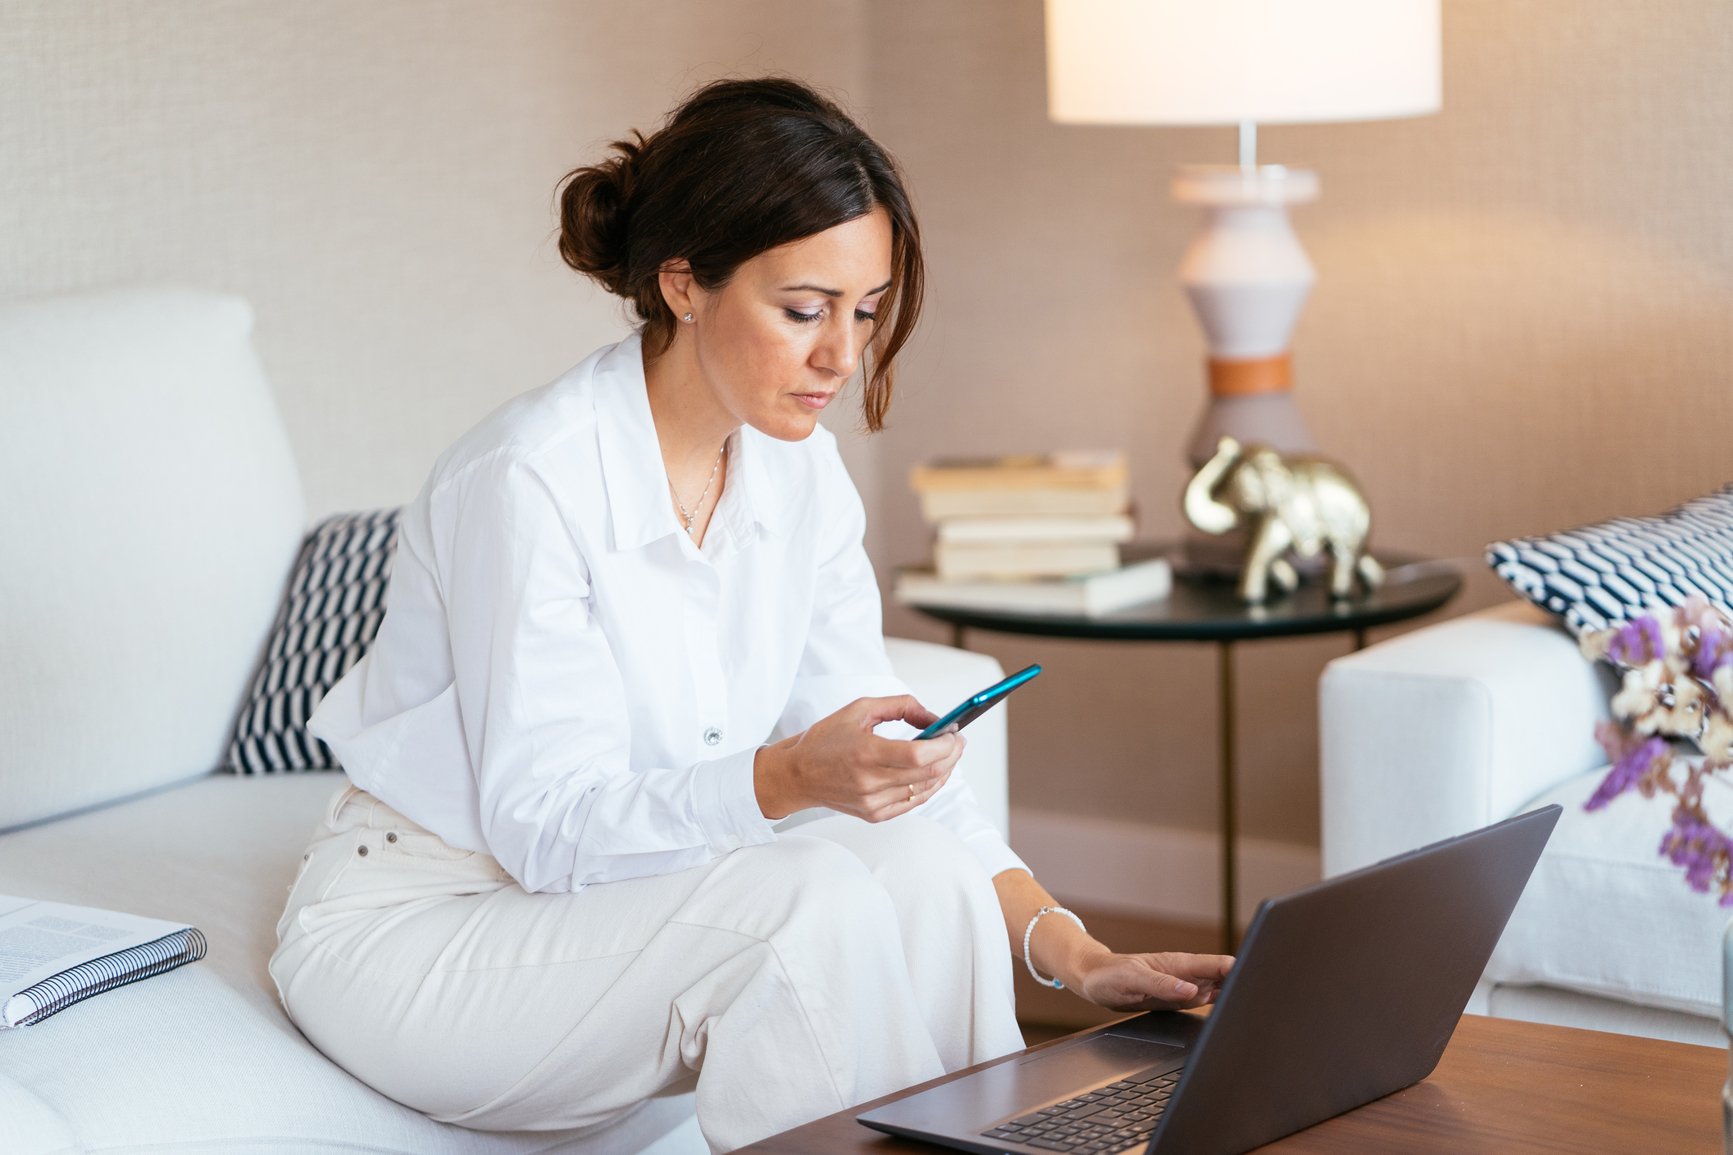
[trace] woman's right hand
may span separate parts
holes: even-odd
[[[893,697],[859,699],[794,737],[759,749],[753,781],[762,813],[773,821],[809,807],[825,807],[872,822],[886,821],[923,804],[948,778],[967,743],[954,730],[927,740],[887,739],[873,733],[874,726],[899,719],[921,729],[938,720],[910,695]]]

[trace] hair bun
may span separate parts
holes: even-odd
[[[616,154],[594,165],[573,170],[561,181],[559,253],[570,267],[593,278],[615,295],[632,296],[627,276],[629,211],[635,182],[636,162],[645,141],[641,134],[634,133],[637,138],[612,142]]]

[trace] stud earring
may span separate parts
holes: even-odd
[[[682,319],[684,322],[689,324],[694,321],[694,314],[689,311],[683,314]]]

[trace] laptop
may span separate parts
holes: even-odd
[[[970,1152],[1045,1155],[1050,1152],[1214,1155],[1244,1152],[1411,1085],[1433,1071],[1562,811],[1553,804],[1260,904],[1210,1016],[1148,1012],[1060,1046],[1050,1047],[890,1102],[856,1117],[870,1128]]]

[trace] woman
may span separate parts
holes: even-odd
[[[715,83],[692,96],[653,137],[617,143],[611,160],[570,173],[562,189],[562,256],[634,306],[640,332],[496,411],[443,455],[404,518],[383,626],[369,654],[325,697],[310,726],[340,757],[355,785],[335,797],[284,912],[271,969],[290,1016],[325,1053],[377,1089],[436,1118],[482,1129],[599,1128],[656,1094],[696,1087],[699,1123],[718,1151],[1021,1046],[1010,993],[1014,957],[1104,1007],[1134,1009],[1207,1003],[1232,960],[1216,956],[1113,954],[1052,900],[980,812],[957,767],[965,739],[902,740],[936,718],[890,675],[859,500],[819,414],[863,370],[865,425],[878,430],[889,404],[893,364],[919,313],[923,272],[916,221],[893,163],[841,110],[797,82],[774,79]],[[779,832],[777,820],[813,809],[835,812]]]

